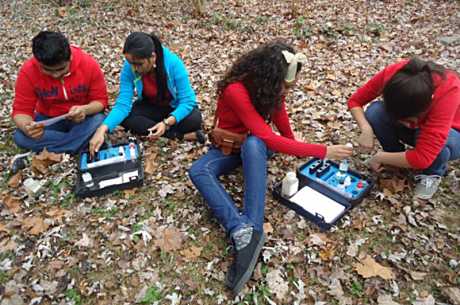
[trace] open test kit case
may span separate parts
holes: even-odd
[[[338,163],[328,160],[324,160],[313,158],[299,168],[296,173],[299,180],[299,188],[298,192],[289,198],[282,196],[282,183],[276,184],[273,189],[273,196],[283,204],[317,225],[324,231],[329,229],[333,226],[351,209],[362,201],[365,196],[369,193],[374,184],[374,181],[365,177],[357,172],[349,169],[345,172],[340,171]],[[347,185],[342,185],[345,178],[348,181]],[[329,204],[333,209],[325,208]]]
[[[97,196],[107,194],[117,190],[122,190],[143,185],[144,175],[142,157],[142,146],[134,139],[130,139],[129,142],[110,146],[106,146],[99,150],[93,159],[91,159],[88,151],[81,152],[78,160],[78,169],[77,180],[75,188],[75,194],[79,197],[84,197]]]

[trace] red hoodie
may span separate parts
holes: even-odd
[[[25,62],[19,72],[16,82],[15,93],[15,97],[13,105],[12,117],[18,114],[24,114],[34,117],[35,113],[39,113],[50,117],[54,117],[67,113],[72,106],[77,105],[86,105],[93,101],[100,101],[106,108],[108,101],[106,84],[103,73],[98,64],[91,56],[75,46],[71,46],[71,54],[70,75],[64,76],[63,80],[55,79],[41,72],[40,66],[37,60],[33,57]]]
[[[289,121],[284,101],[281,108],[272,115],[271,119],[282,135],[277,135],[256,110],[251,101],[248,91],[240,81],[229,85],[225,88],[218,101],[218,109],[217,113],[218,119],[218,127],[230,131],[238,133],[249,133],[259,138],[265,142],[268,148],[274,151],[301,157],[311,156],[324,158],[326,154],[326,146],[318,144],[311,144],[300,142],[295,140]]]
[[[420,132],[417,139],[415,148],[410,150],[406,151],[406,158],[408,162],[413,168],[420,169],[428,168],[434,161],[444,146],[451,128],[460,130],[460,80],[457,74],[451,71],[446,71],[444,79],[434,72],[432,77],[435,88],[431,105],[427,112],[422,116],[418,118],[418,125]],[[382,94],[384,86],[393,76],[397,72],[405,66],[409,61],[405,60],[388,66],[373,77],[363,86],[356,91],[351,97],[348,102],[349,109],[356,107],[361,107],[370,102]]]

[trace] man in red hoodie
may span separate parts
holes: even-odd
[[[14,135],[14,141],[20,147],[38,152],[45,148],[49,151],[60,153],[76,153],[85,148],[91,136],[104,119],[102,112],[106,107],[108,101],[106,85],[103,73],[98,64],[92,57],[76,47],[70,46],[68,40],[62,33],[56,32],[42,31],[32,39],[33,57],[25,62],[19,72],[16,82],[14,103],[12,109],[12,117],[17,129]],[[64,116],[62,120],[50,124],[48,119]]]
[[[383,165],[415,169],[422,171],[416,178],[415,198],[430,199],[437,190],[442,176],[446,175],[448,162],[460,158],[460,79],[454,71],[450,71],[430,61],[424,61],[417,58],[413,58],[390,65],[378,73],[352,95],[348,102],[348,106],[361,129],[361,134],[358,141],[361,146],[368,149],[373,149],[375,135],[384,150],[378,152],[370,159],[369,164],[374,170],[379,171]],[[383,101],[378,101],[371,103],[365,112],[362,107],[379,96],[383,95]],[[406,149],[404,144],[407,144],[413,148]]]

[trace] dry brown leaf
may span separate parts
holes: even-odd
[[[159,235],[159,238],[155,240],[155,246],[159,247],[162,250],[168,252],[174,251],[180,249],[182,245],[183,239],[183,235],[180,231],[173,227],[172,227],[164,229]]]
[[[10,178],[8,182],[8,186],[12,188],[16,188],[21,184],[22,180],[22,173],[20,172],[18,172]]]
[[[335,253],[335,248],[331,246],[332,247],[328,247],[320,251],[319,255],[321,259],[325,262],[329,261],[334,257]]]
[[[13,196],[9,194],[3,197],[3,202],[6,206],[12,213],[16,213],[20,211],[21,209],[21,199],[18,197]]]
[[[10,239],[4,239],[4,240],[0,242],[0,249],[5,252],[17,249],[17,244],[14,240]]]
[[[155,151],[151,151],[146,153],[145,158],[144,164],[145,166],[144,172],[147,174],[151,175],[155,173],[157,168],[156,158],[158,153]]]
[[[49,226],[41,217],[35,216],[34,217],[30,217],[23,220],[22,223],[22,229],[29,232],[30,234],[34,235],[38,235],[47,230]]]
[[[420,281],[424,280],[424,279],[427,274],[428,273],[423,272],[411,271],[410,274],[411,278],[416,281]]]
[[[386,196],[387,195],[391,195],[402,192],[408,185],[406,179],[400,179],[396,177],[392,178],[386,179],[380,179],[379,184],[381,188],[382,188]]]
[[[267,222],[263,224],[263,231],[267,234],[269,234],[273,233],[273,229],[272,225],[268,222]]]
[[[46,215],[56,220],[59,220],[65,216],[68,212],[67,210],[59,208],[60,207],[55,207],[50,210],[46,212]]]
[[[58,163],[62,160],[62,154],[58,154],[50,152],[48,152],[45,148],[40,154],[36,155],[32,158],[31,167],[32,165],[32,171],[33,171],[38,174],[46,174],[48,171],[48,167],[53,164]]]
[[[127,199],[135,195],[136,191],[136,189],[134,188],[132,189],[128,189],[123,191],[124,198]]]
[[[191,246],[190,248],[186,249],[180,251],[180,254],[183,256],[188,260],[193,260],[199,257],[203,248],[199,247]]]
[[[386,280],[396,278],[391,268],[383,266],[377,263],[371,256],[367,255],[362,261],[354,264],[354,268],[357,272],[359,274],[364,278],[369,278],[374,276],[378,276]]]
[[[4,232],[8,234],[9,234],[9,230],[6,226],[5,224],[1,223],[0,224],[0,232]]]

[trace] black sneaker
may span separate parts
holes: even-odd
[[[195,132],[197,140],[200,144],[205,144],[206,140],[206,136],[202,130],[200,129]]]
[[[235,250],[235,256],[233,264],[229,268],[226,278],[226,286],[233,291],[234,295],[238,295],[244,286],[249,280],[251,277],[253,272],[265,240],[264,234],[255,230],[253,230],[250,242],[247,246],[239,250]]]
[[[19,154],[14,156],[11,162],[11,165],[10,169],[12,174],[16,174],[19,171],[23,169],[27,166],[28,158],[28,156],[32,153],[30,152],[26,152],[28,153]]]

